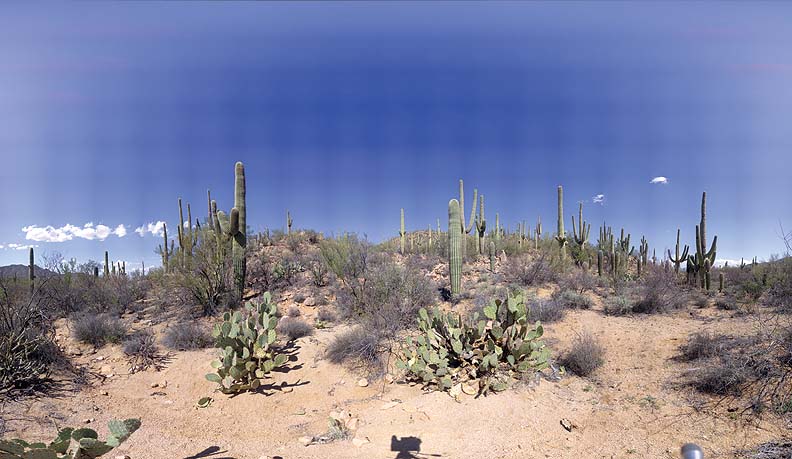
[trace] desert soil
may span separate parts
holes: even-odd
[[[59,323],[59,340],[76,362],[107,378],[96,378],[91,385],[72,392],[68,384],[48,396],[5,402],[3,412],[9,437],[50,440],[57,426],[91,426],[105,434],[109,418],[141,417],[143,427],[109,457],[126,455],[133,459],[214,458],[258,459],[263,457],[300,458],[538,458],[677,458],[680,445],[692,441],[704,447],[708,458],[733,457],[735,451],[789,436],[789,426],[771,415],[759,419],[730,412],[730,405],[700,412],[693,408],[700,397],[682,385],[689,365],[673,359],[690,333],[703,330],[744,334],[751,321],[725,311],[691,309],[672,314],[625,317],[604,316],[599,303],[592,310],[570,311],[562,321],[546,326],[546,340],[559,356],[579,332],[586,329],[598,337],[606,348],[606,363],[588,380],[567,374],[558,381],[544,379],[499,394],[476,398],[464,395],[458,402],[445,393],[425,392],[419,387],[373,379],[366,388],[358,385],[362,375],[324,360],[323,353],[333,336],[344,330],[344,324],[318,331],[312,336],[296,340],[288,371],[273,373],[264,392],[229,396],[218,393],[204,377],[215,350],[173,352],[165,368],[129,374],[129,364],[118,346],[108,346],[96,352],[71,340],[66,325]],[[349,439],[304,447],[299,437],[320,435],[328,430],[328,415],[344,411],[358,423]],[[196,402],[205,395],[214,398],[209,408],[196,408]],[[560,424],[563,418],[573,425],[571,433]],[[308,318],[314,309],[301,306]],[[138,320],[137,327],[149,326]]]

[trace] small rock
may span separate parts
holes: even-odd
[[[106,358],[103,356],[98,356],[100,357],[96,357],[95,360],[96,361],[100,362],[104,360]]]
[[[89,419],[85,419],[84,418],[83,423],[88,424],[92,423],[95,420],[92,418],[87,418]]]
[[[387,410],[392,408],[398,405],[400,403],[397,401],[393,401],[385,403],[381,406],[381,410]]]
[[[294,391],[293,387],[287,386],[286,387],[282,387],[281,391],[285,393],[290,393]]]
[[[131,459],[130,456],[126,455],[117,455],[119,456],[115,456],[114,459]]]
[[[298,440],[301,444],[307,447],[313,443],[313,437],[309,436],[302,436],[304,437],[300,437]]]
[[[359,438],[360,437],[356,437],[352,440],[352,444],[356,447],[360,447],[365,444],[369,443],[370,441],[367,437]]]
[[[164,388],[166,388],[168,385],[167,381],[166,381],[162,380],[164,381],[159,382],[159,387]]]
[[[365,378],[362,378],[356,382],[359,387],[367,387],[369,384],[368,380]]]
[[[316,301],[314,297],[310,297],[306,298],[303,304],[306,306],[312,307],[316,305]]]
[[[345,424],[346,424],[347,429],[352,430],[357,430],[359,422],[359,419],[355,417],[352,418],[347,420]]]
[[[571,432],[574,426],[573,425],[568,419],[564,418],[560,420],[560,423],[563,428],[569,432]]]
[[[101,394],[99,395],[105,396],[109,396],[109,392],[105,391],[103,391],[99,393]]]
[[[395,380],[392,374],[386,374],[384,378],[385,380],[388,384],[392,384]]]
[[[158,383],[153,383],[149,386],[152,388],[156,388],[160,387]]]

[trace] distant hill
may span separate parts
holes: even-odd
[[[13,264],[15,265],[0,266],[0,277],[5,278],[12,278],[16,276],[19,279],[27,279],[28,273],[28,266],[20,264]],[[49,277],[55,275],[56,273],[41,267],[34,265],[34,274],[38,277]]]

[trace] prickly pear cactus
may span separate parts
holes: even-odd
[[[228,312],[224,313],[222,322],[214,326],[212,333],[217,348],[221,349],[221,357],[210,364],[217,372],[207,374],[205,379],[220,384],[219,390],[224,393],[235,393],[257,389],[261,384],[261,380],[274,369],[284,365],[287,360],[286,355],[277,353],[274,346],[277,336],[275,329],[278,321],[276,315],[277,307],[268,292],[263,295],[262,302],[255,304],[249,301],[242,311]]]
[[[42,442],[38,443],[29,443],[20,439],[0,440],[0,458],[5,459],[93,459],[108,453],[127,439],[140,427],[141,423],[139,419],[128,419],[123,421],[113,419],[109,424],[110,436],[104,441],[99,441],[97,432],[91,429],[85,428],[78,429],[66,428],[60,430],[57,437],[48,444]]]
[[[427,386],[447,391],[461,383],[478,387],[478,394],[502,390],[508,387],[508,380],[517,374],[544,369],[549,365],[550,353],[541,340],[543,329],[539,322],[528,324],[527,310],[522,295],[508,297],[505,301],[493,300],[483,311],[485,317],[480,320],[477,312],[469,322],[456,312],[445,313],[436,308],[430,313],[422,308],[419,312],[418,324],[420,332],[418,336],[408,339],[396,364],[398,368],[406,372],[406,379],[420,382]]]

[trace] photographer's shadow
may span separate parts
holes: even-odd
[[[411,436],[399,438],[392,434],[391,441],[391,452],[397,452],[395,459],[419,459],[425,457],[442,457],[438,454],[421,453],[421,445],[422,441],[420,438]]]

